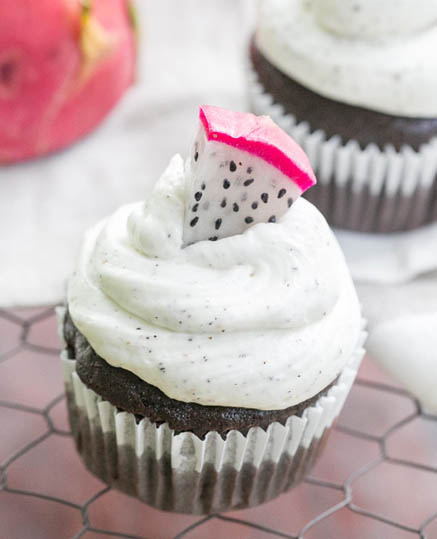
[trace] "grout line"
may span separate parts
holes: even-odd
[[[179,539],[183,537],[188,533],[194,529],[214,518],[216,516],[215,514],[211,514],[199,520],[185,528],[174,537],[173,539]]]

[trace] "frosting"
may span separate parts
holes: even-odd
[[[437,22],[437,2],[432,0],[313,0],[313,9],[317,22],[328,30],[342,36],[370,38],[377,38],[384,37],[388,34],[392,36],[400,36],[428,29]]]
[[[265,0],[261,4],[256,37],[257,46],[267,59],[289,76],[321,95],[346,103],[393,115],[430,118],[437,116],[437,54],[437,0],[390,0],[382,2],[377,0]]]
[[[175,156],[147,201],[124,206],[87,233],[77,270],[69,283],[68,302],[73,320],[95,351],[111,365],[129,370],[174,399],[206,405],[234,406],[261,409],[282,409],[307,399],[321,391],[337,377],[357,345],[360,332],[360,310],[354,289],[340,249],[322,215],[307,201],[299,199],[277,223],[260,223],[239,234],[215,242],[201,241],[184,248],[182,242],[187,176],[181,156]]]

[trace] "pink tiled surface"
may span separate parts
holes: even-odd
[[[107,487],[86,470],[75,450],[69,432],[58,353],[59,345],[53,308],[0,311],[0,539],[129,538],[168,539],[177,537],[219,539],[263,539],[277,537],[316,539],[406,539],[414,537],[437,538],[437,420],[422,413],[415,402],[369,359],[365,359],[357,382],[318,462],[307,480],[292,491],[267,504],[252,509],[204,517],[170,514],[155,510],[138,501]]]

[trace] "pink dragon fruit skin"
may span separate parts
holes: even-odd
[[[215,140],[248,152],[261,158],[276,168],[298,185],[302,192],[315,185],[317,181],[306,154],[297,143],[268,117],[228,110],[220,107],[204,105],[200,107],[199,117],[209,140]]]
[[[0,3],[0,163],[8,163],[41,155],[63,147],[91,131],[106,115],[134,80],[135,60],[135,36],[130,20],[127,0],[91,0],[88,15],[78,0],[15,0]]]

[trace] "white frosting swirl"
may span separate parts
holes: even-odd
[[[236,406],[263,409],[282,409],[312,397],[335,379],[356,347],[360,331],[360,312],[356,295],[341,252],[323,217],[310,203],[300,198],[277,223],[255,225],[244,233],[213,242],[204,241],[182,248],[186,180],[182,158],[175,156],[147,202],[125,206],[88,232],[78,268],[69,285],[68,302],[73,320],[97,353],[111,365],[127,369],[174,399],[208,405]]]
[[[256,38],[257,45],[267,59],[292,78],[323,96],[350,104],[393,115],[429,118],[437,117],[437,56],[434,52],[437,48],[437,0],[305,0],[264,0],[261,5]]]
[[[328,30],[343,36],[362,38],[393,37],[424,30],[437,23],[437,0],[313,0],[314,11],[317,21]]]

